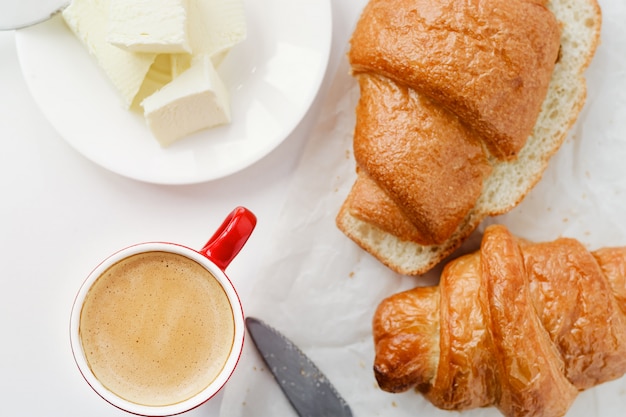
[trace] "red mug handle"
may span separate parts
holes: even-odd
[[[256,225],[256,216],[246,208],[241,206],[234,209],[226,218],[217,230],[200,251],[200,253],[207,257],[221,269],[224,271],[244,246],[250,236]]]

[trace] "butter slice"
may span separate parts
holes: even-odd
[[[191,63],[191,67],[167,84],[160,90],[145,99],[142,104],[146,121],[155,138],[164,147],[185,136],[203,129],[230,122],[230,97],[227,89],[217,73],[208,54],[194,57]]]
[[[188,36],[188,23],[187,0],[110,0],[110,6],[106,40],[116,46],[134,52],[163,53],[174,53],[191,52]]]
[[[110,0],[74,0],[62,12],[64,19],[68,26],[85,46],[111,81],[121,96],[123,104],[127,110],[131,105],[135,96],[139,90],[156,56],[148,53],[140,54],[130,52],[112,45],[106,41],[106,34]]]

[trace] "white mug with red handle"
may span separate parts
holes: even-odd
[[[127,247],[108,257],[89,274],[75,298],[70,321],[70,340],[75,361],[83,377],[96,393],[112,405],[133,414],[149,416],[166,416],[179,414],[197,407],[212,398],[225,384],[234,370],[242,352],[245,326],[243,309],[235,288],[224,271],[244,246],[256,225],[256,216],[245,207],[237,207],[227,217],[201,250],[195,250],[179,244],[166,242],[146,242]]]

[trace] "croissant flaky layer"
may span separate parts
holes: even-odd
[[[373,332],[376,350],[374,369],[379,386],[386,391],[399,392],[415,387],[432,403],[442,409],[461,410],[494,405],[506,416],[561,416],[566,413],[579,391],[619,377],[626,373],[626,248],[605,248],[590,253],[578,240],[564,238],[544,243],[531,243],[517,239],[502,225],[486,228],[479,251],[453,260],[444,267],[439,286],[417,288],[391,296],[379,305],[373,320]]]

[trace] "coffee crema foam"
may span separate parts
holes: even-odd
[[[141,405],[156,406],[170,405],[187,400],[207,387],[221,372],[232,349],[234,338],[234,323],[233,312],[226,293],[214,276],[198,263],[184,256],[166,252],[147,252],[128,257],[111,266],[97,279],[88,292],[81,311],[79,333],[87,361],[96,378],[108,389],[122,398]]]

